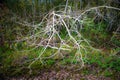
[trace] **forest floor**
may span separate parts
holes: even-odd
[[[101,76],[97,76],[92,74],[86,75],[81,74],[77,73],[72,73],[71,71],[67,71],[64,69],[62,69],[58,71],[53,70],[49,70],[41,73],[39,75],[32,77],[20,77],[14,78],[16,77],[12,78],[9,78],[9,80],[112,80],[112,79],[107,77]]]
[[[2,76],[0,80],[119,80],[120,78],[120,77],[119,75],[117,79],[110,78],[112,77],[108,76],[105,76],[101,74],[106,70],[100,70],[100,68],[99,68],[94,64],[95,65],[90,65],[86,67],[85,67],[82,69],[80,70],[76,70],[75,72],[74,68],[72,69],[68,69],[68,67],[63,67],[65,68],[58,66],[60,67],[56,66],[52,66],[48,68],[45,69],[45,68],[38,71],[36,72],[38,72],[36,76],[36,74],[33,75],[23,74],[22,75],[21,77],[20,75],[15,77],[16,76],[10,77],[6,77],[2,78]]]

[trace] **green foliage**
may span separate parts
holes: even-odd
[[[96,41],[100,43],[101,42],[102,42],[108,38],[109,36],[109,35],[106,30],[107,23],[103,22],[104,21],[97,23],[95,23],[93,19],[89,18],[87,18],[83,19],[84,20],[80,23],[82,23],[84,27],[83,26],[83,30],[81,30],[81,32],[84,36],[92,41]]]
[[[50,66],[54,65],[55,61],[55,59],[48,59],[45,63],[45,64],[47,67]]]
[[[118,36],[116,35],[112,37],[111,42],[115,45],[120,47],[120,39],[118,34]]]
[[[119,67],[120,66],[120,60],[119,57],[116,57],[116,56],[110,56],[110,54],[113,54],[113,53],[110,53],[107,55],[105,53],[99,53],[98,52],[96,53],[96,52],[93,52],[94,53],[88,54],[88,58],[86,59],[86,62],[87,64],[96,64],[98,66],[104,69],[110,68],[117,71],[120,71],[120,67]],[[109,56],[108,55],[109,55]]]
[[[104,72],[104,76],[109,77],[110,77],[114,74],[108,70],[105,70]]]
[[[118,57],[115,57],[110,61],[108,66],[113,69],[117,70],[115,71],[120,71],[120,56],[116,56]]]

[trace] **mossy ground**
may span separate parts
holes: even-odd
[[[7,77],[20,77],[25,76],[27,77],[39,75],[42,72],[48,72],[53,70],[54,71],[60,71],[62,69],[69,71],[74,74],[74,73],[86,75],[90,75],[91,74],[97,76],[101,76],[108,77],[114,80],[118,79],[120,78],[119,74],[120,76],[120,56],[115,55],[116,56],[112,56],[115,54],[112,53],[115,53],[119,50],[107,50],[106,52],[102,51],[102,52],[93,51],[93,52],[91,51],[85,55],[87,55],[87,58],[84,59],[85,63],[85,66],[81,69],[79,70],[80,67],[79,62],[78,64],[76,60],[73,60],[74,55],[73,57],[75,51],[70,52],[66,57],[62,58],[58,59],[60,58],[44,59],[42,61],[38,59],[35,63],[31,65],[32,74],[28,73],[30,72],[30,69],[28,67],[33,60],[38,56],[38,52],[37,52],[39,48],[36,50],[26,52],[22,52],[11,50],[3,51],[5,50],[1,49],[0,57],[0,74],[3,74],[0,76]],[[48,53],[50,53],[49,50],[50,50],[49,48]]]

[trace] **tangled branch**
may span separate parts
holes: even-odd
[[[29,66],[30,70],[31,69],[31,65],[35,63],[38,60],[40,60],[52,58],[57,55],[60,54],[64,59],[65,55],[64,53],[61,53],[61,51],[66,51],[76,50],[73,60],[75,60],[81,64],[81,69],[84,65],[84,62],[83,57],[86,57],[87,49],[86,47],[88,47],[94,50],[99,50],[94,48],[90,45],[90,44],[89,40],[85,39],[82,34],[81,34],[79,29],[82,29],[84,27],[83,24],[85,22],[83,22],[88,12],[93,12],[95,15],[100,16],[104,17],[102,13],[99,12],[99,9],[103,8],[116,10],[120,11],[120,9],[118,8],[113,7],[109,6],[103,6],[93,7],[83,11],[84,12],[80,11],[79,16],[75,15],[72,14],[74,14],[71,10],[71,8],[70,7],[68,11],[67,8],[71,6],[66,6],[65,9],[65,11],[52,11],[47,14],[42,20],[39,24],[32,25],[33,29],[33,33],[29,36],[21,39],[15,40],[18,42],[22,41],[26,41],[26,43],[30,46],[34,47],[34,49],[40,47],[42,47],[42,49],[39,53],[39,56],[36,58],[34,60]],[[49,47],[55,51],[48,56],[44,56],[45,52]],[[25,23],[16,22],[22,25],[29,26],[30,26],[30,24],[23,22]],[[95,16],[94,15],[93,20]],[[64,33],[61,33],[63,32],[64,30]],[[63,35],[64,34],[64,37]],[[87,45],[84,45],[85,44]]]

